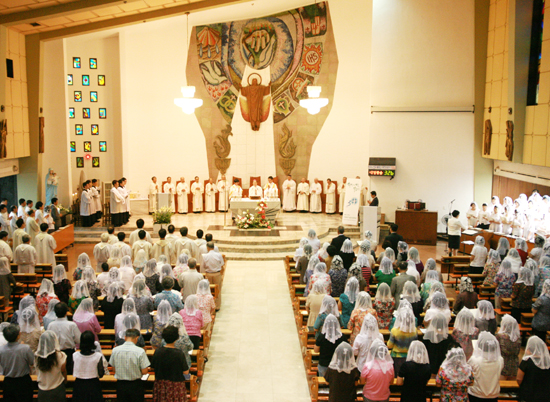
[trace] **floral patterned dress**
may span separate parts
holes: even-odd
[[[308,288],[308,295],[310,291],[311,292],[313,285],[316,281],[322,281],[323,283],[323,287],[325,291],[327,294],[331,294],[331,279],[329,275],[328,274],[320,273],[322,274],[317,273],[312,275],[309,281]]]
[[[155,274],[145,278],[145,282],[150,291],[152,296],[156,295],[158,292],[157,288],[157,284],[159,281],[159,274],[155,273]]]
[[[540,296],[544,282],[546,279],[550,279],[550,267],[541,267],[540,270],[540,275],[537,284],[535,292],[536,297]]]
[[[212,320],[211,310],[215,307],[215,302],[214,297],[210,294],[197,294],[198,302],[198,308],[202,311],[203,319],[203,328],[207,326]]]
[[[332,268],[328,273],[331,279],[332,287],[331,297],[338,297],[344,292],[348,274],[346,269],[341,269],[337,270]]]
[[[140,319],[140,323],[141,329],[151,330],[153,326],[153,322],[150,313],[155,310],[154,305],[153,299],[151,297],[143,296],[139,298],[132,296],[130,297],[134,300],[136,311]]]
[[[478,338],[479,333],[479,329],[474,327],[474,332],[472,335],[468,335],[459,330],[455,328],[452,333],[452,336],[455,341],[460,344],[466,356],[466,360],[469,360],[473,353],[473,340]]]
[[[59,300],[57,296],[51,296],[47,294],[43,296],[37,296],[36,299],[36,306],[38,310],[39,314],[39,318],[41,323],[43,322],[43,317],[47,314],[49,301],[50,302],[53,298]]]
[[[514,275],[506,277],[503,273],[498,273],[495,277],[495,283],[497,286],[495,293],[495,297],[510,297],[512,293],[513,285],[516,279]]]
[[[153,320],[154,324],[153,333],[150,342],[152,346],[156,348],[160,348],[161,347],[163,343],[162,332],[166,326],[166,324],[160,324],[156,315]]]
[[[500,263],[487,263],[484,268],[483,275],[486,275],[485,280],[484,278],[483,286],[494,286],[495,284],[495,278],[497,274],[498,270],[500,266]]]
[[[502,356],[504,360],[504,364],[503,369],[501,373],[502,376],[507,376],[516,377],[519,366],[518,357],[520,352],[521,346],[521,338],[519,338],[514,342],[512,342],[507,334],[496,334],[496,337],[499,342],[500,347]]]
[[[377,318],[379,329],[388,329],[392,318],[395,307],[395,303],[394,298],[390,300],[386,301],[374,300],[373,306],[377,313]]]
[[[442,387],[441,389],[440,402],[469,402],[468,391],[468,386],[472,385],[474,381],[473,374],[470,374],[468,380],[460,382],[453,382],[445,372],[441,367],[436,377],[436,384]]]
[[[365,316],[369,313],[377,319],[377,314],[376,310],[372,309],[368,309],[364,311],[358,309],[354,309],[350,317],[347,328],[352,331],[350,338],[350,343],[352,346],[357,335],[359,335]]]

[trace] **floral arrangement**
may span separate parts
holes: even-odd
[[[154,211],[152,214],[153,219],[153,223],[158,224],[168,224],[171,222],[171,218],[173,214],[173,213],[170,207],[163,207]]]
[[[267,205],[264,200],[260,200],[256,208],[257,213],[255,216],[247,210],[242,216],[238,215],[235,220],[238,228],[243,229],[264,228],[271,229],[273,226],[271,222],[266,219],[266,213]]]
[[[64,207],[60,204],[58,204],[57,207],[59,210],[61,214],[70,214],[71,212],[72,211]]]

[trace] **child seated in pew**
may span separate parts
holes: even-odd
[[[396,385],[402,385],[400,402],[425,402],[427,394],[427,384],[431,377],[431,372],[430,363],[427,350],[423,343],[419,341],[413,341],[409,348],[406,361],[401,367],[396,380]]]
[[[360,370],[362,369],[367,358],[372,342],[377,339],[384,341],[383,335],[379,332],[378,323],[375,317],[370,314],[367,314],[362,325],[361,331],[353,343],[353,352],[357,357],[357,365]]]
[[[364,367],[361,371],[361,377],[365,382],[363,389],[363,401],[388,401],[390,396],[390,386],[394,378],[394,363],[385,344],[378,339],[372,342]]]
[[[440,368],[436,377],[436,385],[442,388],[441,390],[440,401],[451,402],[468,402],[468,387],[474,383],[474,379],[471,366],[467,362],[464,352],[461,348],[452,348],[447,354],[445,359]]]
[[[377,313],[377,317],[378,324],[380,329],[388,329],[393,316],[394,311],[395,307],[395,301],[391,295],[391,291],[390,286],[386,283],[380,283],[378,287],[373,305]]]
[[[334,298],[329,295],[325,295],[323,299],[319,313],[315,320],[314,325],[314,330],[316,331],[315,336],[316,340],[320,335],[320,331],[322,330],[326,317],[330,314],[334,315],[338,320],[341,326],[341,319],[337,304]]]
[[[473,355],[473,340],[478,338],[479,329],[475,327],[475,320],[474,316],[470,310],[464,307],[458,314],[456,318],[452,334],[453,339],[460,345],[464,351],[467,360]]]
[[[308,318],[307,325],[309,330],[311,331],[314,329],[314,325],[323,303],[323,300],[326,295],[325,288],[321,282],[317,282],[313,287],[312,291],[309,294],[306,299],[306,309],[308,312]]]
[[[356,299],[356,304],[354,309],[350,317],[347,328],[352,331],[350,338],[350,342],[353,343],[356,336],[360,333],[364,318],[368,313],[376,317],[377,315],[376,310],[374,310],[372,306],[372,302],[370,294],[366,292],[359,292]]]
[[[361,374],[357,367],[351,346],[346,341],[339,344],[334,353],[331,361],[325,373],[324,377],[329,385],[329,402],[355,402],[356,398],[356,392],[355,381],[359,379]]]
[[[96,350],[95,337],[91,331],[84,331],[80,337],[80,350],[73,354],[73,374],[75,378],[73,389],[73,401],[103,402],[102,388],[100,382],[98,368],[100,363],[103,367],[104,373],[108,373],[108,364],[103,354]]]
[[[512,380],[516,378],[519,365],[518,358],[521,347],[521,337],[518,323],[513,317],[507,314],[502,317],[500,329],[496,337],[499,343],[501,353],[504,360],[504,365],[501,374],[501,378],[508,380]]]
[[[476,327],[479,329],[480,333],[484,331],[488,331],[492,334],[496,334],[497,324],[495,317],[494,309],[492,305],[488,300],[482,300],[478,302],[477,308],[478,306],[477,317],[475,323]]]
[[[318,376],[324,377],[325,373],[327,370],[337,346],[344,341],[338,319],[333,314],[328,314],[325,320],[322,328],[315,342],[314,352],[319,353],[318,372]]]
[[[356,298],[359,291],[359,283],[356,277],[351,277],[347,280],[344,291],[339,297],[338,307],[342,311],[341,318],[342,327],[346,328],[350,318],[352,312],[355,307]]]
[[[193,294],[187,297],[185,301],[184,308],[179,312],[182,318],[185,325],[186,330],[193,344],[195,350],[199,349],[202,336],[201,331],[204,322],[202,312],[198,306],[198,300],[197,296]]]

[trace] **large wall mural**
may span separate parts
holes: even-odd
[[[250,125],[250,132],[260,132],[265,125],[271,125],[273,138],[270,144],[274,149],[276,172],[280,179],[291,171],[294,177],[307,177],[311,149],[330,111],[335,87],[338,62],[328,4],[323,2],[287,11],[267,17],[193,27],[187,66],[187,81],[197,87],[196,95],[204,99],[204,105],[195,112],[206,139],[210,177],[216,177],[218,171],[225,173],[235,158],[230,143],[223,146],[225,152],[220,153],[221,140],[231,142],[241,134],[234,122],[242,119]],[[329,105],[313,116],[299,106],[300,99],[308,98],[306,88],[310,85],[321,85],[322,95],[329,98]]]

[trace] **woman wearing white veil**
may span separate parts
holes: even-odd
[[[115,344],[119,346],[125,343],[126,330],[130,329],[135,329],[140,330],[140,321],[138,315],[133,313],[125,315],[124,319],[123,319],[118,331],[115,332]],[[142,335],[140,335],[136,344],[137,346],[142,348],[145,347],[145,342]]]
[[[296,263],[299,261],[300,257],[304,256],[303,252],[304,250],[303,249],[306,244],[308,244],[308,238],[304,237],[300,239],[299,246],[296,250],[293,258]]]
[[[338,318],[332,314],[328,314],[321,329],[319,336],[316,340],[314,351],[319,354],[318,372],[318,376],[323,377],[332,359],[332,357],[337,346],[344,341],[341,330]]]
[[[41,335],[35,355],[37,372],[38,392],[38,401],[64,401],[66,397],[65,381],[67,376],[66,363],[67,356],[61,351],[57,335],[52,331],[46,331]]]
[[[198,304],[199,308],[202,312],[204,324],[203,325],[203,329],[207,331],[211,330],[212,315],[215,311],[215,300],[213,296],[210,288],[210,284],[208,279],[204,279],[198,282],[197,288],[197,292]]]
[[[194,346],[194,349],[199,349],[202,336],[201,331],[202,326],[203,328],[204,322],[202,312],[199,308],[198,303],[198,297],[194,294],[188,296],[185,301],[184,308],[179,312],[183,320],[188,334]]]
[[[46,278],[44,278],[41,283],[41,285],[37,293],[36,298],[36,306],[39,313],[39,317],[41,321],[46,314],[48,309],[49,302],[53,299],[58,299],[54,291],[53,282]]]
[[[58,318],[57,317],[54,310],[55,306],[56,305],[61,302],[57,299],[51,299],[49,303],[47,312],[43,319],[43,325],[45,330],[47,330],[50,323],[56,320]]]
[[[130,289],[136,275],[136,270],[132,266],[132,262],[130,257],[124,256],[121,261],[121,264],[119,270],[120,275],[120,279],[124,284],[126,294]],[[141,270],[137,271],[141,273]],[[142,251],[144,250],[139,250]]]
[[[339,344],[334,353],[332,359],[324,376],[329,385],[329,402],[354,402],[356,399],[356,390],[355,381],[360,378],[360,372],[358,369],[351,346],[346,341]]]
[[[448,335],[449,331],[447,319],[443,314],[439,313],[434,316],[424,334],[423,342],[428,352],[432,375],[437,374],[438,370],[445,358],[451,339]]]
[[[189,259],[188,250],[184,249],[183,251],[178,257],[176,266],[173,269],[173,274],[176,279],[178,279],[182,273],[189,271],[188,262]]]
[[[500,374],[504,365],[504,361],[501,355],[499,343],[497,339],[490,332],[481,332],[474,350],[473,355],[468,362],[472,368],[472,372],[474,377],[474,384],[468,388],[468,393],[471,401],[486,400],[492,400],[496,402],[500,392]]]
[[[145,251],[146,250],[140,249],[136,254],[134,258],[133,265],[135,269],[136,273],[138,273],[144,270],[145,265],[147,262],[147,255]]]
[[[73,279],[76,281],[81,279],[82,272],[85,268],[89,266],[92,267],[91,262],[89,256],[85,253],[81,253],[78,258],[77,261],[77,266],[74,272],[73,273]]]
[[[318,281],[322,283],[324,287],[327,294],[331,294],[331,287],[332,283],[330,275],[327,274],[327,268],[325,263],[318,263],[315,267],[313,273],[310,278],[308,285],[308,295],[311,290],[313,285]]]
[[[307,325],[310,331],[314,329],[314,324],[316,320],[323,303],[324,298],[327,294],[324,287],[322,282],[317,282],[313,287],[311,292],[308,295],[306,299],[306,309],[308,312],[308,316]]]
[[[118,247],[115,247],[111,246],[110,249],[109,259],[107,261],[108,266],[109,264],[109,268],[116,267],[120,267],[121,265],[122,260],[123,256],[122,253],[122,249]]]
[[[309,229],[307,237],[308,237],[308,242],[311,246],[313,255],[317,254],[321,246],[320,241],[317,236],[316,231],[313,229]]]
[[[182,350],[185,356],[189,367],[191,367],[191,357],[190,353],[193,349],[193,344],[190,339],[188,335],[182,318],[179,313],[176,312],[169,316],[166,326],[173,326],[177,328],[180,337],[174,344],[175,348]],[[162,343],[164,344],[164,340]]]
[[[146,286],[145,281],[140,279],[134,281],[132,286],[130,298],[134,300],[136,311],[140,319],[141,329],[151,330],[153,326],[152,318],[150,313],[154,310],[154,303],[149,291]]]
[[[355,254],[353,249],[353,245],[350,239],[345,239],[347,240],[344,240],[343,244],[338,254],[342,258],[344,265],[344,267],[346,270],[350,268],[355,258]]]
[[[404,301],[403,306],[400,306],[397,312],[394,324],[390,332],[390,337],[387,344],[389,349],[391,349],[391,355],[394,361],[395,367],[395,372],[399,373],[400,366],[405,362],[410,344],[417,339],[416,319],[408,301]]]
[[[446,358],[440,368],[436,377],[436,385],[441,387],[441,401],[458,402],[464,402],[468,401],[468,388],[474,381],[474,379],[471,366],[467,363],[464,351],[460,348],[453,348],[447,352]]]
[[[122,306],[121,313],[115,317],[114,329],[116,334],[121,333],[124,319],[127,315],[132,314],[137,315],[134,299],[128,298],[124,300]],[[120,337],[124,339],[124,336]]]
[[[528,341],[525,349],[525,353],[519,367],[517,381],[520,386],[519,393],[519,400],[526,401],[548,401],[548,382],[550,379],[550,355],[547,346],[543,340],[536,336],[531,336]]]
[[[409,347],[406,362],[402,364],[397,374],[396,385],[402,385],[401,396],[401,402],[425,402],[427,394],[426,386],[431,377],[431,371],[430,362],[426,348],[422,342],[418,341],[413,341]]]
[[[518,358],[521,347],[521,337],[518,323],[513,317],[507,314],[502,317],[501,325],[496,337],[499,343],[502,356],[504,360],[504,366],[501,375],[507,380],[512,380],[516,378],[519,365]]]
[[[487,300],[482,300],[478,302],[477,309],[477,316],[475,322],[476,327],[479,329],[480,333],[484,331],[488,331],[492,334],[496,333],[497,325],[493,305]]]
[[[38,314],[35,308],[31,306],[24,309],[21,313],[18,318],[18,323],[20,330],[19,342],[29,345],[33,353],[36,352],[42,331],[40,325]]]
[[[477,339],[479,332],[478,328],[475,327],[475,317],[469,309],[464,308],[457,314],[452,335],[453,339],[461,346],[465,353],[466,358],[469,359],[473,353],[473,340]]]
[[[156,271],[156,267],[157,263],[155,259],[150,259],[146,264],[143,270],[143,276],[144,274],[146,284],[150,291],[153,297],[154,296],[163,289],[160,285],[159,280],[160,275]]]
[[[426,312],[424,319],[424,326],[427,327],[434,316],[438,314],[438,313],[442,313],[445,317],[448,324],[451,319],[451,313],[447,297],[442,292],[437,292],[432,296],[430,308]]]
[[[91,331],[95,337],[95,341],[99,342],[98,335],[101,331],[101,327],[96,316],[94,312],[93,302],[91,298],[87,298],[82,301],[73,316],[73,321],[78,327],[80,333],[87,331]]]
[[[173,312],[170,303],[166,300],[162,300],[159,305],[156,314],[153,319],[154,323],[154,327],[153,332],[151,339],[151,344],[155,350],[162,346],[162,332],[166,326],[170,317]]]
[[[68,304],[70,292],[71,292],[72,286],[70,282],[67,277],[64,265],[58,264],[53,269],[53,274],[52,281],[54,285],[54,290],[59,300],[67,304]]]
[[[391,290],[389,286],[385,283],[380,283],[377,290],[373,304],[374,307],[377,313],[377,319],[380,329],[388,329],[390,323],[392,318],[395,307],[395,303],[394,299],[391,294]]]
[[[531,313],[532,301],[535,291],[533,272],[529,268],[523,267],[520,270],[518,278],[512,289],[511,300],[511,316],[520,322],[522,313]]]
[[[373,309],[371,295],[363,290],[357,294],[356,301],[354,309],[351,314],[348,324],[347,328],[352,331],[350,337],[350,342],[354,342],[356,336],[360,333],[362,325],[364,318],[367,314],[370,314],[377,318],[377,314],[375,309]]]
[[[356,297],[359,292],[359,283],[356,277],[350,277],[347,281],[345,286],[344,293],[340,295],[338,303],[339,308],[342,312],[341,318],[342,326],[347,327],[351,314],[355,306]]]
[[[416,264],[412,260],[408,260],[410,261],[407,261],[407,269],[406,274],[414,277],[415,279],[415,284],[419,284],[420,282],[420,275],[417,270],[416,268]]]
[[[379,269],[374,276],[379,284],[383,282],[384,283],[391,287],[391,283],[393,279],[396,275],[393,268],[393,263],[389,257],[385,257],[381,260]]]
[[[381,340],[377,339],[372,342],[367,358],[361,372],[361,378],[366,380],[363,390],[363,401],[373,401],[377,400],[388,401],[390,396],[390,385],[393,381],[394,377],[394,368],[393,361],[386,346]]]
[[[78,280],[75,284],[72,290],[71,297],[70,295],[68,306],[71,312],[74,313],[82,301],[90,296],[88,289],[87,283],[83,280]]]
[[[357,355],[357,367],[362,370],[372,343],[374,340],[378,339],[383,341],[384,339],[378,328],[378,322],[375,317],[368,313],[363,320],[361,331],[354,340],[353,347],[353,352],[356,357]]]

